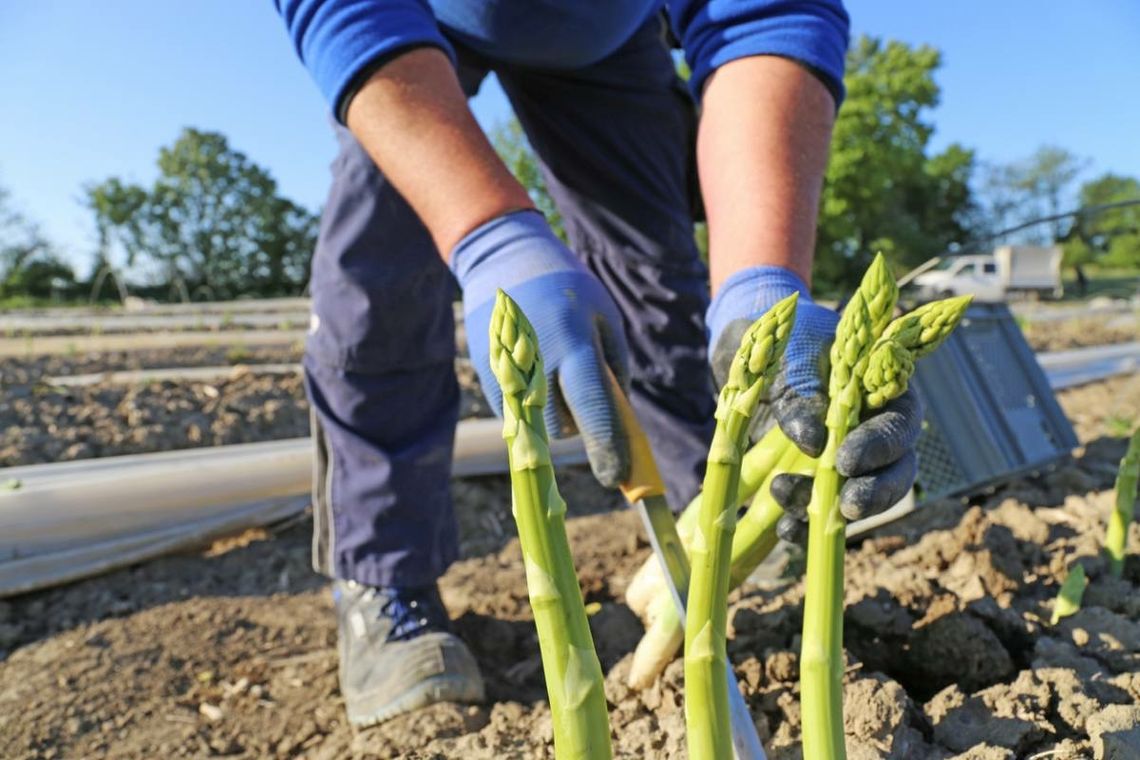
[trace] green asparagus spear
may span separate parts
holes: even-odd
[[[553,720],[555,756],[559,760],[608,760],[612,753],[602,672],[593,644],[565,530],[566,506],[558,491],[551,462],[543,414],[548,389],[540,351],[533,328],[516,303],[500,289],[492,314],[490,329],[490,356],[493,371],[503,391],[503,436],[508,446],[514,513],[517,525]]]
[[[692,575],[688,598],[685,633],[685,708],[690,760],[720,760],[732,757],[726,670],[727,598],[732,540],[735,527],[741,463],[747,440],[748,425],[766,388],[776,372],[793,325],[797,297],[795,293],[775,305],[746,331],[718,399],[716,414],[717,423],[709,453],[699,516],[691,544]]]
[[[827,419],[828,441],[817,465],[809,514],[808,560],[801,667],[804,756],[813,760],[842,760],[845,756],[842,707],[842,631],[845,522],[839,510],[838,495],[842,480],[835,469],[836,455],[849,430],[858,423],[862,406],[877,407],[905,392],[916,361],[936,348],[958,324],[971,300],[967,297],[934,302],[888,323],[898,291],[882,258],[878,256],[843,315],[832,350]]]

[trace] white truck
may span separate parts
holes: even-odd
[[[974,254],[940,257],[935,258],[910,273],[900,281],[900,286],[906,287],[920,300],[931,300],[950,296],[972,294],[978,302],[1004,302],[1013,294],[1027,294],[1031,297],[1060,298],[1063,294],[1061,274],[1062,250],[1057,246],[1045,247],[1021,245],[997,247],[991,254]]]

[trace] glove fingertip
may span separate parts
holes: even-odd
[[[778,537],[788,542],[802,546],[806,541],[808,533],[808,527],[806,523],[793,517],[785,515],[777,523],[776,532]]]
[[[826,429],[819,421],[804,417],[794,417],[786,419],[779,420],[780,427],[789,440],[793,442],[805,455],[815,458],[821,455],[826,444]]]
[[[770,493],[777,503],[789,514],[798,517],[802,517],[806,514],[806,510],[811,494],[812,477],[793,473],[781,473],[773,478],[770,488]]]
[[[817,457],[822,453],[827,441],[827,430],[824,423],[825,405],[821,397],[805,398],[792,392],[778,398],[773,405],[774,414],[782,431],[803,453],[810,457]]]
[[[883,512],[904,499],[913,486],[917,475],[917,459],[913,452],[909,452],[901,459],[889,466],[873,474],[847,479],[840,492],[840,513],[849,521],[858,520]]]
[[[840,493],[840,512],[845,519],[849,521],[859,520],[879,510],[874,509],[877,503],[873,479],[868,477],[850,479],[845,482]]]
[[[629,460],[628,443],[622,435],[620,438],[603,443],[584,437],[585,448],[592,473],[601,485],[606,488],[616,488],[628,479],[631,465]]]

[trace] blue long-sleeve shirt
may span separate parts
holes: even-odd
[[[454,58],[454,52],[443,32],[494,61],[554,68],[576,68],[598,61],[617,49],[651,15],[666,5],[665,0],[472,0],[275,0],[297,51],[336,114],[343,114],[343,99],[350,94],[361,76],[380,62],[412,47],[435,46]],[[757,55],[778,55],[801,62],[817,73],[839,101],[843,94],[842,78],[848,37],[848,18],[841,0],[678,0],[667,4],[672,26],[692,70],[691,86],[698,97],[705,80],[718,67],[736,59]]]

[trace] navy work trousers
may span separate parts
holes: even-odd
[[[314,565],[322,573],[371,585],[420,585],[434,582],[457,557],[457,532],[448,480],[459,406],[453,309],[457,286],[417,216],[346,129],[336,127],[340,147],[312,269],[313,318],[304,361],[316,443]],[[460,82],[470,97],[490,70],[496,73],[541,163],[544,178],[562,216],[571,248],[605,284],[621,311],[631,351],[631,401],[654,447],[675,509],[697,493],[712,429],[714,394],[707,365],[704,315],[708,302],[707,273],[693,241],[695,108],[674,67],[655,20],[650,21],[613,55],[584,69],[551,71],[507,65],[475,56],[458,42]]]

